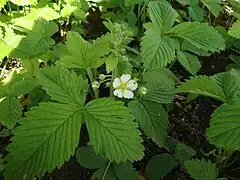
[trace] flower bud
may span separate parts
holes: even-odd
[[[98,89],[100,87],[100,83],[98,81],[94,81],[92,84],[92,88],[94,89]]]
[[[102,82],[105,78],[105,75],[104,74],[100,74],[99,77],[99,78]]]
[[[141,86],[139,90],[142,95],[145,95],[147,92],[147,88],[142,86],[142,88]]]

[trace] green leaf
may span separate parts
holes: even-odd
[[[95,172],[94,173],[91,178],[91,180],[102,180],[102,177],[105,171],[106,167],[103,167],[99,169]],[[117,180],[117,178],[115,174],[112,169],[113,168],[109,168],[109,169],[106,175],[105,180]]]
[[[136,4],[140,4],[145,0],[125,0],[125,5],[128,6],[135,5]]]
[[[55,67],[46,67],[41,70],[37,73],[37,78],[39,82],[39,84],[43,86],[43,87],[51,97],[54,100],[59,101],[65,103],[72,103],[83,104],[85,101],[85,92],[87,88],[87,80],[82,80],[84,79],[80,76],[76,76],[78,75],[73,71],[69,71],[68,69],[64,68],[60,65],[56,65]]]
[[[217,109],[212,115],[212,117],[210,121],[210,126],[207,130],[207,136],[210,143],[216,145],[214,146],[225,148],[239,150],[240,148],[240,142],[239,138],[240,134],[239,122],[240,110],[240,101],[236,100],[228,104],[224,104]]]
[[[80,147],[76,152],[76,159],[78,163],[82,166],[90,169],[94,169],[101,168],[106,166],[108,162],[108,160],[100,156],[96,155],[92,148],[90,147]]]
[[[196,154],[196,152],[191,148],[182,143],[178,143],[176,146],[174,151],[175,151],[174,155],[176,158],[177,159],[181,162],[182,162],[189,159],[190,158]]]
[[[143,79],[146,84],[145,85],[147,89],[147,93],[143,96],[143,100],[156,102],[157,103],[163,104],[167,104],[173,101],[175,90],[175,85],[174,81],[164,69],[163,69],[159,71],[154,71],[145,73]]]
[[[108,42],[103,39],[95,42],[95,44],[92,44],[87,41],[84,40],[78,33],[69,31],[67,34],[67,41],[66,45],[68,50],[68,53],[64,53],[63,57],[60,61],[65,67],[70,68],[82,68],[87,69],[92,68],[96,68],[100,66],[105,62],[105,58],[101,58],[110,51],[107,50],[108,46]],[[99,48],[104,48],[100,50],[99,52]]]
[[[195,54],[201,56],[209,56],[212,54],[208,53],[208,52],[207,50],[199,49],[198,47],[186,40],[185,39],[181,45],[181,50],[183,51],[187,51]]]
[[[57,33],[58,28],[57,24],[56,24],[53,22],[49,22],[43,19],[40,19],[35,22],[35,23],[32,30],[27,34],[27,37],[23,38],[19,45],[18,46],[12,53],[12,55],[25,59],[36,56],[43,53],[47,52],[49,48],[50,47],[55,44],[55,42],[51,37],[56,31]]]
[[[85,107],[84,116],[90,138],[91,144],[96,154],[99,154],[113,161],[120,162],[120,161],[125,162],[128,160],[132,161],[141,159],[143,155],[143,151],[142,140],[140,136],[140,133],[137,129],[137,123],[133,122],[133,118],[127,108],[128,107],[123,106],[123,103],[115,100],[111,98],[102,98],[91,101]]]
[[[220,5],[221,1],[222,0],[201,0],[201,1],[204,5],[205,6],[206,6],[215,17],[218,17],[222,9]]]
[[[172,8],[170,4],[165,1],[150,1],[148,5],[148,9],[149,15],[154,27],[158,32],[160,34],[161,34],[170,30],[174,23],[178,15],[176,11]]]
[[[20,118],[22,114],[22,110],[20,102],[16,97],[12,97],[8,96],[0,100],[0,120],[3,125],[7,126],[8,129],[13,129],[16,124],[16,123]]]
[[[153,102],[147,101],[133,100],[135,101],[131,101],[128,105],[133,114],[136,119],[136,121],[140,124],[140,128],[144,131],[146,135],[152,138],[154,142],[160,146],[163,146],[165,142],[166,134],[167,136],[168,120],[168,115],[164,108],[160,104]]]
[[[221,81],[214,77],[201,76],[197,76],[193,78],[190,78],[190,80],[188,80],[176,90],[179,92],[185,92],[207,96],[212,97],[221,101],[224,102],[226,101],[226,97],[223,90]]]
[[[177,160],[171,155],[170,155],[166,153],[162,153],[164,154],[157,155],[152,158],[149,162],[146,168],[146,176],[147,176],[149,180],[158,180],[164,177],[170,173],[178,164]]]
[[[196,74],[200,69],[201,68],[201,64],[197,56],[184,52],[180,51],[177,51],[177,55],[179,63],[189,72],[192,74]]]
[[[188,11],[190,18],[192,18],[193,21],[197,21],[200,22],[204,20],[204,11],[196,4],[192,4],[194,5],[190,5],[188,9]]]
[[[229,33],[230,35],[238,39],[240,39],[240,21],[236,21],[238,22],[234,23],[232,27],[230,28]]]
[[[12,139],[12,143],[8,147],[9,153],[7,157],[7,167],[4,173],[5,180],[22,179],[26,178],[29,179],[33,179],[36,175],[39,177],[43,175],[46,171],[51,172],[56,167],[61,167],[63,163],[73,155],[78,144],[79,140],[82,118],[80,105],[72,104],[62,104],[52,103],[42,103],[37,107],[33,107],[32,110],[26,113],[26,117],[20,121],[21,125],[16,128],[15,135]]]
[[[113,70],[117,67],[118,63],[118,57],[116,57],[112,52],[107,58],[106,63],[106,67],[107,73],[113,72],[111,71]]]
[[[34,5],[37,3],[37,0],[9,0],[14,4],[15,4],[19,6]]]
[[[225,48],[225,44],[224,40],[218,32],[217,30],[205,23],[193,22],[184,22],[172,28],[168,33],[171,35],[187,40],[198,48],[204,50],[204,51],[215,52],[219,52],[219,51],[224,49]]]
[[[207,161],[203,159],[201,160],[189,160],[185,162],[185,166],[189,174],[196,180],[216,180],[218,175],[218,170],[216,166],[217,165],[210,162],[212,161]]]
[[[7,2],[7,0],[0,0],[0,9],[2,9]]]
[[[137,173],[132,166],[132,164],[128,162],[127,163],[123,163],[119,164],[114,163],[112,168],[116,175],[119,180],[139,180],[140,178],[140,177]]]
[[[159,32],[154,28],[152,22],[145,27],[147,28],[141,42],[141,54],[140,54],[143,60],[144,64],[145,67],[151,70],[154,70],[159,69],[166,66],[174,60],[175,55],[175,51],[172,45],[172,39],[166,36],[161,36]]]

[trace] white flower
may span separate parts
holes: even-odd
[[[116,96],[120,98],[124,97],[125,98],[131,99],[134,96],[133,91],[137,89],[138,85],[136,81],[132,80],[131,79],[131,75],[127,74],[123,74],[120,78],[116,78],[113,83],[113,88],[115,88],[114,92],[112,93]]]

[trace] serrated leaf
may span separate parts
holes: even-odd
[[[175,84],[173,78],[169,77],[169,74],[164,69],[162,70],[149,72],[145,73],[143,79],[146,84],[145,85],[147,89],[147,93],[143,96],[143,100],[157,102],[155,103],[166,104],[172,102],[173,100],[174,95],[175,91]]]
[[[25,59],[36,56],[43,53],[48,51],[49,47],[56,43],[55,42],[51,37],[58,29],[58,25],[53,22],[49,22],[43,19],[40,19],[36,21],[33,27],[32,31],[27,34],[27,37],[23,38],[16,49],[15,48],[11,55]]]
[[[174,36],[179,37],[188,41],[200,49],[211,52],[219,52],[219,51],[224,49],[225,48],[225,44],[224,40],[218,32],[217,30],[205,23],[193,22],[185,22],[173,27],[168,33]]]
[[[150,1],[148,5],[148,9],[149,15],[155,29],[161,34],[170,30],[173,25],[175,21],[177,16],[178,16],[177,12],[173,9],[169,3],[165,1]]]
[[[132,166],[132,164],[128,162],[127,163],[123,163],[119,164],[114,163],[112,169],[113,167],[113,170],[119,180],[139,180],[140,178],[140,177],[137,173]]]
[[[190,158],[196,154],[196,150],[195,152],[191,147],[189,147],[182,143],[178,143],[175,148],[174,156],[181,162],[182,162],[189,159]]]
[[[207,161],[203,159],[201,160],[189,160],[185,162],[185,166],[189,174],[196,180],[216,180],[216,179],[218,175],[218,170],[216,166],[216,164],[214,164],[210,161]]]
[[[181,50],[184,51],[192,52],[193,53],[200,56],[210,56],[211,54],[206,50],[199,49],[198,47],[186,40],[185,39],[181,45]]]
[[[7,157],[7,167],[4,173],[5,180],[24,179],[22,178],[32,179],[36,176],[40,177],[42,175],[47,171],[51,172],[56,167],[61,167],[65,160],[69,160],[70,156],[74,153],[79,141],[82,118],[81,110],[78,105],[72,104],[59,104],[50,102],[48,103],[42,103],[37,107],[33,107],[32,110],[26,113],[26,117],[20,121],[21,125],[16,128],[15,135],[12,139],[12,143],[8,147],[9,153]]]
[[[82,68],[87,69],[92,68],[96,68],[100,66],[104,63],[106,59],[102,57],[106,54],[108,54],[108,51],[104,51],[104,50],[99,51],[99,47],[103,46],[104,47],[108,47],[108,42],[103,39],[103,41],[97,41],[96,44],[92,44],[87,41],[84,40],[78,33],[69,31],[67,34],[67,41],[66,45],[69,53],[65,53],[60,61],[65,67],[70,68]]]
[[[230,35],[238,39],[240,39],[240,21],[236,21],[238,22],[234,23],[232,27],[230,28],[229,33]]]
[[[201,0],[201,1],[204,5],[205,6],[208,8],[215,17],[218,17],[222,9],[220,5],[221,1],[222,0]]]
[[[94,169],[101,168],[106,166],[108,162],[108,160],[100,156],[96,155],[92,148],[90,147],[80,147],[76,152],[76,159],[78,163],[82,166],[90,169]]]
[[[2,9],[7,2],[7,0],[0,0],[0,9]]]
[[[209,141],[213,144],[218,147],[227,148],[238,150],[240,149],[240,141],[238,137],[239,137],[240,133],[239,123],[240,111],[240,101],[236,100],[228,104],[224,104],[217,109],[212,115],[212,117],[210,121],[210,126],[207,130],[207,136]]]
[[[117,74],[121,75],[124,74],[130,74],[131,76],[133,68],[132,64],[128,61],[122,61],[118,63],[116,70]]]
[[[140,133],[137,129],[137,123],[133,122],[133,118],[127,108],[123,106],[123,103],[115,100],[111,98],[101,98],[92,101],[85,106],[84,116],[90,138],[91,144],[96,154],[99,154],[113,161],[120,162],[120,161],[125,162],[128,160],[132,161],[141,159],[143,155],[143,147],[141,144],[142,140],[140,136]]]
[[[166,153],[162,153],[164,154],[157,155],[152,158],[149,162],[146,168],[146,176],[147,176],[149,180],[159,180],[159,179],[164,177],[170,173],[178,164],[177,160],[171,155]]]
[[[189,72],[192,74],[196,74],[200,69],[201,68],[201,64],[197,56],[184,52],[180,51],[177,51],[177,54],[178,60],[183,67]]]
[[[165,142],[166,134],[167,136],[168,120],[168,115],[164,108],[160,104],[153,102],[147,101],[133,100],[135,101],[131,101],[128,105],[134,116],[136,120],[140,125],[140,128],[144,131],[146,135],[152,138],[154,142],[160,146],[163,146]]]
[[[83,80],[82,76],[77,76],[77,75],[74,71],[70,71],[67,69],[58,64],[54,67],[46,67],[38,72],[37,73],[37,78],[39,82],[39,84],[43,86],[43,87],[51,97],[54,100],[59,101],[65,103],[72,103],[83,104],[85,101],[85,92],[87,88],[87,81]]]
[[[175,51],[172,45],[172,39],[166,36],[161,36],[159,32],[153,27],[153,24],[148,24],[147,28],[141,42],[141,52],[140,54],[143,60],[144,64],[145,67],[151,70],[155,70],[164,67],[168,64],[174,60],[175,55]]]
[[[118,63],[118,59],[115,55],[114,57],[114,54],[110,54],[107,58],[106,63],[106,67],[107,73],[109,73],[117,67]]]
[[[209,96],[224,102],[226,101],[226,97],[223,91],[222,85],[221,81],[219,81],[215,78],[213,77],[201,76],[197,76],[193,78],[190,78],[190,80],[188,80],[176,90],[179,92],[186,92],[190,93],[203,95],[205,96]]]
[[[22,114],[22,110],[20,102],[18,99],[19,98],[13,97],[8,96],[0,100],[0,120],[3,125],[7,126],[8,129],[13,129],[16,124],[16,123],[20,118]]]
[[[188,11],[190,18],[192,18],[193,21],[197,21],[200,22],[204,20],[204,11],[196,4],[192,4],[194,5],[190,5],[188,9]]]

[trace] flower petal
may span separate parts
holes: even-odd
[[[115,89],[119,87],[121,82],[119,78],[115,78],[117,79],[114,79],[113,84],[113,88],[115,88]]]
[[[113,94],[118,97],[121,98],[123,97],[123,91],[121,90],[116,89],[118,90],[114,90]]]
[[[126,83],[127,82],[131,79],[131,75],[129,74],[124,74],[120,77],[121,81],[122,82]]]
[[[124,90],[123,93],[123,97],[128,99],[132,99],[134,96],[133,92],[129,90]]]
[[[127,87],[128,89],[133,91],[137,89],[138,85],[136,81],[132,80],[131,80],[127,83]]]

